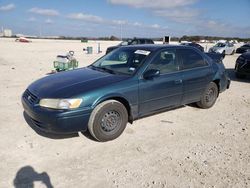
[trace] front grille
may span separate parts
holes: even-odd
[[[23,96],[27,102],[28,101],[30,104],[34,104],[38,101],[38,97],[33,94],[27,89],[24,93]]]
[[[30,119],[33,123],[34,124],[38,127],[43,128],[42,125],[42,123],[33,119],[34,118],[30,118]]]

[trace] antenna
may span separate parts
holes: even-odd
[[[121,42],[123,37],[123,32],[122,23],[120,25],[120,34]]]
[[[39,31],[39,35],[41,39],[41,26],[40,24]]]

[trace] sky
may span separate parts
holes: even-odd
[[[61,36],[84,37],[103,37],[113,35],[119,37],[162,37],[167,35],[180,37],[184,35],[202,35],[226,37],[235,37],[250,38],[250,0],[70,0],[0,0],[0,27],[11,29],[14,34],[20,34],[42,36]]]

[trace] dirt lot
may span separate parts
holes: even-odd
[[[31,82],[46,75],[52,68],[52,63],[56,55],[70,50],[74,50],[81,67],[89,64],[102,55],[97,53],[97,41],[84,44],[77,41],[35,40],[30,44],[16,43],[11,39],[0,39],[0,131],[1,135],[0,146],[0,187],[27,187],[33,184],[37,187],[102,187],[240,187],[250,187],[250,139],[249,135],[250,125],[250,79],[239,80],[234,77],[233,70],[234,64],[238,55],[226,56],[224,63],[228,70],[232,81],[230,89],[220,95],[215,106],[211,109],[205,110],[190,106],[183,107],[139,120],[128,126],[122,136],[112,142],[102,143],[94,141],[82,134],[72,135],[68,138],[47,138],[36,133],[24,120],[20,98],[22,93]],[[88,55],[82,52],[82,48],[87,46],[94,46],[94,55]],[[101,42],[101,48],[105,53],[106,47],[117,43]]]

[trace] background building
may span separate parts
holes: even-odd
[[[4,29],[3,32],[3,36],[6,37],[11,37],[12,35],[12,30],[8,29]]]

